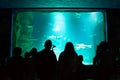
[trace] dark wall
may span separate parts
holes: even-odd
[[[10,37],[11,31],[10,33],[11,27],[11,17],[12,19],[11,14],[11,9],[0,9],[0,59],[1,61],[4,57],[9,56],[10,52]]]
[[[112,48],[112,52],[115,56],[116,55],[120,56],[120,50],[119,52],[120,46],[120,9],[108,9],[107,11],[107,15],[108,29],[108,39]]]
[[[109,41],[113,43],[117,43],[112,45],[120,46],[119,44],[117,44],[120,40],[120,10],[118,9],[110,9],[108,10],[107,11],[107,15],[108,27],[109,33],[107,34],[109,34],[108,38],[109,36]]]

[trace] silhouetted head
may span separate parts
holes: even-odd
[[[29,58],[30,55],[29,52],[25,52],[25,58]]]
[[[45,49],[46,49],[50,50],[52,46],[52,41],[50,40],[46,40],[44,45]]]
[[[100,48],[103,49],[103,50],[108,48],[108,43],[106,41],[102,41],[100,44]]]
[[[67,42],[65,46],[65,50],[63,51],[70,52],[75,52],[74,47],[72,42]]]
[[[33,55],[37,54],[37,49],[36,48],[32,48],[30,51],[30,54]]]
[[[19,47],[15,47],[13,53],[14,51],[15,56],[20,56],[22,52],[22,49]]]
[[[83,56],[81,55],[79,55],[78,58],[81,63],[83,60]]]

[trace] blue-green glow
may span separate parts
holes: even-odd
[[[33,41],[34,48],[35,46],[38,50],[39,51],[44,48],[44,41],[48,39],[51,39],[53,43],[53,45],[57,45],[56,46],[54,49],[56,55],[58,60],[60,54],[64,49],[66,42],[71,41],[74,45],[76,51],[78,55],[83,55],[84,59],[83,63],[87,65],[88,64],[92,64],[92,60],[95,55],[96,48],[99,43],[104,40],[105,40],[104,30],[105,25],[103,12],[37,12],[33,11],[32,14],[33,14],[32,17],[33,17],[31,21],[32,21],[32,25],[29,25],[28,28],[30,28],[27,32],[28,32],[32,29],[32,33],[31,37]],[[33,47],[29,46],[27,46],[31,49]],[[15,44],[18,45],[18,43]],[[22,23],[21,25],[23,25]],[[30,27],[34,27],[32,28]],[[21,43],[20,41],[19,43]]]
[[[65,26],[65,25],[64,21],[65,23],[64,19],[64,15],[62,13],[58,12],[54,12],[52,13],[52,17],[54,17],[53,21],[54,19],[54,24],[53,31],[57,31],[55,32],[59,31],[63,30],[61,31],[65,30],[63,29]]]

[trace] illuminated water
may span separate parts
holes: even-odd
[[[75,49],[78,55],[83,55],[84,59],[83,63],[86,64],[92,64],[92,59],[95,55],[96,46],[102,41],[105,40],[105,25],[104,16],[102,12],[33,12],[27,13],[19,12],[21,13],[17,13],[17,15],[22,14],[27,14],[28,17],[25,18],[23,22],[23,19],[19,19],[20,23],[19,25],[22,27],[28,27],[26,28],[21,28],[19,33],[17,32],[20,30],[16,30],[16,33],[18,33],[16,36],[17,37],[16,41],[16,45],[21,47],[25,49],[22,50],[29,51],[32,47],[36,47],[38,50],[39,51],[44,48],[44,41],[48,39],[51,39],[53,43],[56,47],[54,49],[55,53],[58,59],[60,52],[64,50],[65,43],[69,41],[73,42]],[[25,36],[21,35],[23,34],[27,36]],[[23,16],[23,17],[24,18],[26,15]],[[15,25],[14,27],[16,27]],[[23,29],[23,31],[21,30]],[[25,34],[24,32],[25,30]],[[18,36],[19,35],[19,38]],[[23,43],[25,44],[22,44]]]

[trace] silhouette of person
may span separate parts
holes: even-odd
[[[40,80],[55,80],[56,76],[55,77],[56,73],[56,66],[57,62],[56,55],[54,53],[53,48],[51,51],[52,45],[52,41],[50,40],[46,40],[44,46],[45,48],[39,52],[38,51],[37,58],[37,66],[36,64],[37,68],[36,66],[38,73],[38,77],[39,75]]]
[[[93,62],[94,72],[94,77],[93,75],[94,80],[98,80],[99,72],[100,72],[99,68],[100,64],[100,59],[102,54],[101,53],[101,48],[99,44],[97,47],[96,54],[97,55],[93,58]]]
[[[35,65],[36,63],[35,62],[37,54],[37,49],[36,48],[32,48],[30,51],[31,63],[30,70],[31,76],[31,80],[33,80],[36,76],[36,69]],[[30,79],[29,78],[29,80],[30,80]]]
[[[81,55],[78,56],[78,61],[77,74],[77,80],[85,80],[86,78],[86,74],[84,73],[86,73],[85,69],[86,71],[85,66],[82,62],[83,60],[83,56]]]
[[[23,67],[24,67],[23,63],[24,61],[23,57],[20,56],[22,52],[22,49],[19,47],[15,47],[13,52],[14,54],[14,56],[9,59],[8,64],[11,77],[11,80],[23,80],[23,75],[24,71]]]
[[[24,69],[25,73],[24,78],[26,80],[33,80],[33,75],[31,75],[33,70],[32,64],[32,60],[31,56],[29,52],[27,52],[25,53],[24,64]]]
[[[93,64],[94,66],[98,66],[100,63],[100,58],[102,54],[101,53],[101,49],[100,45],[97,46],[96,55],[93,59]]]
[[[29,80],[34,80],[36,76],[35,67],[35,58],[37,54],[37,49],[35,48],[33,48],[29,51],[31,52],[27,52],[25,53],[24,64],[25,74],[24,79]]]
[[[112,57],[110,51],[109,45],[106,41],[102,41],[99,46],[97,50],[97,53],[95,58],[93,59],[95,60],[94,63],[96,64],[97,62],[97,75],[96,80],[109,80],[110,78],[112,68],[113,60],[112,62]]]
[[[74,47],[72,43],[73,42],[67,42],[65,46],[65,48],[63,52],[61,52],[61,53],[58,60],[58,80],[75,80],[76,76],[75,78],[77,67],[77,54],[74,49]]]

